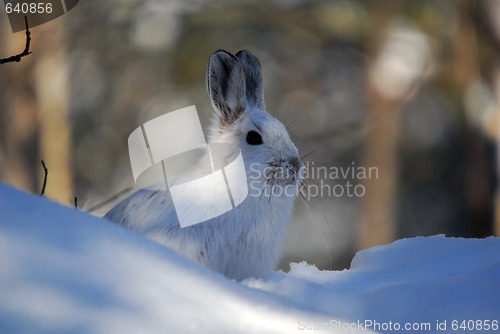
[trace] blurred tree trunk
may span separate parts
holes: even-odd
[[[39,160],[45,160],[49,170],[49,175],[45,195],[51,198],[67,203],[72,203],[72,194],[70,160],[70,139],[67,115],[69,91],[67,73],[64,58],[65,54],[63,46],[63,29],[37,28],[31,30],[32,34],[31,49],[34,53],[23,58],[20,62],[1,64],[0,69],[4,74],[0,76],[0,180],[4,180],[18,188],[37,193],[41,190],[44,172]],[[14,34],[3,30],[0,39],[4,39],[1,58],[17,54],[24,49],[26,38],[24,31]]]
[[[494,206],[491,174],[488,167],[491,163],[491,154],[488,150],[488,142],[483,121],[473,114],[482,114],[485,110],[467,110],[465,105],[461,105],[463,134],[462,139],[462,145],[465,157],[465,196],[469,223],[468,230],[469,235],[485,237],[492,234],[493,206]],[[473,84],[482,81],[479,55],[481,51],[478,44],[476,27],[472,17],[477,14],[477,2],[467,3],[463,2],[460,7],[460,22],[452,41],[452,72],[451,79],[454,86],[449,89],[456,92],[457,96],[463,97]]]
[[[68,120],[69,95],[70,91],[64,39],[64,29],[57,28],[39,36],[40,40],[36,51],[38,59],[34,74],[34,80],[38,106],[40,131],[40,156],[46,163],[49,170],[49,176],[46,193],[47,197],[66,203],[72,203],[73,194],[72,185],[71,158],[71,146],[70,126]],[[39,173],[43,173],[42,168]]]
[[[500,4],[496,1],[489,0],[479,3],[483,6],[478,8],[483,13],[488,29],[488,33],[491,43],[487,43],[493,45],[494,49],[492,53],[494,57],[495,67],[493,77],[494,105],[494,114],[492,124],[489,132],[490,136],[496,143],[497,148],[496,153],[496,162],[497,186],[495,192],[494,211],[494,221],[493,232],[495,236],[500,237],[500,65],[499,67],[500,53],[499,51],[500,47]]]
[[[37,142],[37,110],[36,95],[31,84],[32,72],[35,63],[33,55],[29,55],[18,63],[8,63],[0,65],[0,180],[6,181],[16,187],[24,190],[38,192],[40,188],[36,177],[32,172],[34,166],[39,166]],[[19,53],[24,49],[26,41],[26,32],[11,33],[6,22],[2,22],[5,28],[0,35],[0,58],[5,58]],[[37,44],[32,40],[32,47]]]
[[[367,179],[365,183],[366,193],[364,200],[364,206],[359,244],[359,248],[364,249],[374,246],[392,242],[396,236],[395,229],[395,191],[397,184],[397,162],[396,149],[399,136],[398,107],[396,103],[385,98],[370,88],[370,111],[376,122],[373,129],[367,137],[364,152],[364,168],[377,167],[379,171],[379,179]]]
[[[498,66],[495,72],[494,84],[495,100],[495,104],[494,117],[497,119],[494,119],[495,123],[492,127],[491,135],[496,141],[496,163],[497,181],[497,185],[495,193],[495,197],[494,208],[495,206],[493,232],[496,237],[500,237],[500,171],[500,66]]]
[[[364,164],[365,168],[377,167],[379,171],[379,178],[365,180],[366,191],[359,243],[360,248],[368,248],[376,245],[387,244],[393,241],[396,237],[396,194],[398,178],[398,169],[397,148],[399,140],[399,112],[418,87],[422,82],[432,61],[432,51],[427,36],[415,28],[389,21],[384,37],[375,51],[375,55],[369,69],[368,84],[368,96],[370,115],[374,121],[374,127],[367,137],[364,152]]]

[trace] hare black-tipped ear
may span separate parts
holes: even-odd
[[[245,75],[242,66],[236,57],[226,51],[220,50],[210,56],[207,73],[207,84],[208,92],[215,109],[219,113],[222,122],[229,124],[238,118],[246,109],[245,86]]]
[[[254,54],[247,50],[241,50],[235,55],[241,63],[243,67],[245,76],[246,88],[246,96],[248,103],[253,105],[257,107],[262,110],[265,110],[264,96],[263,91],[263,80],[260,62]]]

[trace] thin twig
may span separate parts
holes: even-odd
[[[25,48],[23,52],[17,55],[9,57],[9,58],[0,59],[0,64],[2,64],[10,62],[20,62],[22,57],[26,56],[33,53],[29,51],[31,39],[31,32],[29,31],[27,18],[25,15],[26,35],[26,43]]]
[[[45,164],[43,160],[41,160],[41,163],[43,167],[44,171],[44,178],[42,188],[40,194],[42,196],[44,196],[45,191],[46,187],[47,180],[48,174],[48,169],[47,169]]]

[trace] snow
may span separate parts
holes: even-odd
[[[387,326],[430,323],[431,330],[411,330],[406,333],[499,333],[499,329],[463,331],[452,329],[452,321],[483,320],[500,320],[500,242],[499,238],[475,239],[457,239],[440,236],[399,240],[392,244],[358,252],[347,271],[321,271],[307,263],[291,264],[290,273],[277,272],[267,279],[249,279],[243,282],[236,282],[210,271],[164,247],[119,226],[85,213],[0,184],[0,333],[285,333],[360,332],[370,320],[377,331],[391,333]],[[438,323],[442,328],[445,320],[447,331],[437,331]]]
[[[268,281],[249,279],[245,283],[249,286],[286,297],[293,301],[306,303],[317,311],[353,321],[368,320],[382,324],[396,323],[417,326],[428,323],[434,331],[438,323],[446,323],[449,331],[454,321],[459,327],[463,321],[478,320],[500,321],[500,239],[491,237],[486,239],[460,239],[435,236],[400,240],[388,246],[380,246],[358,252],[352,262],[350,270],[338,271],[320,271],[315,267],[306,263],[292,264],[289,274],[276,273]],[[492,330],[487,332],[499,333],[500,329]],[[464,331],[457,330],[452,332],[472,332],[468,330]],[[426,333],[426,331],[414,331],[414,333]],[[380,327],[370,327],[380,331]]]

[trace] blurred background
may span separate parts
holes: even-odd
[[[391,242],[399,238],[440,234],[459,237],[483,237],[500,234],[497,153],[500,119],[500,0],[471,1],[406,1],[276,0],[272,1],[200,0],[84,0],[64,16],[32,29],[31,54],[20,62],[0,65],[0,181],[39,194],[45,176],[39,160],[44,160],[49,171],[45,196],[72,207],[76,196],[79,209],[101,215],[134,190],[126,138],[137,127],[161,114],[195,104],[206,129],[212,113],[205,86],[205,72],[209,55],[220,48],[235,53],[244,47],[257,55],[262,63],[267,110],[286,124],[305,161],[330,168],[377,168],[377,177],[311,180],[312,184],[358,184],[364,196],[316,196],[309,200],[297,199],[279,267],[287,271],[289,262],[308,261],[323,269],[347,268],[356,250]],[[3,6],[0,12],[0,59],[16,54],[24,50],[25,32],[12,33]]]

